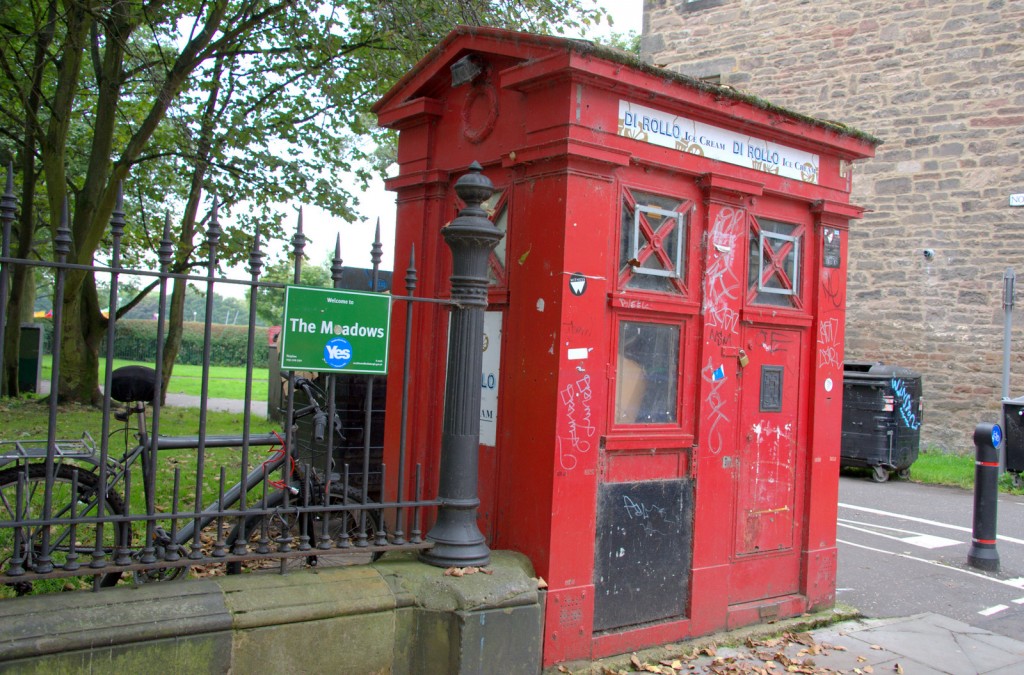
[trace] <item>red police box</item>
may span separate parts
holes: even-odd
[[[506,236],[491,258],[481,410],[480,526],[492,547],[524,552],[548,584],[544,663],[598,657],[824,607],[834,603],[837,506],[848,225],[863,210],[849,204],[853,161],[872,156],[878,141],[844,126],[789,112],[747,94],[654,68],[625,53],[587,42],[465,26],[454,30],[375,106],[380,125],[399,130],[398,175],[387,183],[397,194],[396,266],[401,270],[415,245],[419,296],[445,297],[451,261],[439,231],[461,208],[452,185],[477,160],[497,189],[485,207]],[[447,311],[418,307],[413,318],[416,356],[410,367],[409,465],[421,463],[428,486],[436,484],[446,356]],[[400,418],[388,417],[386,462],[397,467]],[[391,377],[402,378],[401,344],[392,343]],[[390,387],[388,407],[398,409],[402,390]],[[394,316],[395,331],[404,331],[405,316]]]

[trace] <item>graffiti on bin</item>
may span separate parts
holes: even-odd
[[[896,378],[892,378],[891,385],[899,404],[898,408],[900,416],[905,426],[912,430],[918,430],[922,424],[913,408],[913,396],[902,379]]]

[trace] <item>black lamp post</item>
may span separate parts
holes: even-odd
[[[492,183],[482,173],[482,167],[475,161],[455,185],[455,191],[467,206],[441,231],[452,253],[451,299],[455,303],[451,311],[445,401],[441,446],[438,518],[426,537],[434,546],[420,555],[424,562],[441,567],[486,565],[490,559],[490,551],[476,523],[479,500],[477,492],[481,389],[479,382],[482,365],[484,318],[487,303],[489,255],[504,235],[489,219],[481,205],[495,192]]]

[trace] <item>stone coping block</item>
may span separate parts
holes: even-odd
[[[405,610],[449,613],[457,623],[465,623],[465,616],[492,610],[540,606],[541,598],[528,558],[513,552],[494,552],[487,573],[446,576],[445,570],[418,562],[413,553],[388,554],[375,564],[354,566],[322,566],[288,574],[258,573],[107,589],[100,592],[55,593],[0,601],[0,663],[72,655],[88,660],[90,652],[130,649],[145,650],[147,646],[170,639],[178,642],[189,637],[200,641],[216,635],[256,634],[266,629],[349,617],[353,620]],[[401,660],[403,644],[390,647]],[[539,638],[542,625],[535,627]]]
[[[412,551],[386,555],[375,566],[391,585],[396,597],[408,595],[415,599],[417,606],[428,610],[469,612],[484,609],[494,609],[539,604],[539,591],[531,563],[525,555],[508,551],[496,551],[491,553],[491,563],[483,569],[488,571],[454,576],[446,575],[444,569],[419,563]]]

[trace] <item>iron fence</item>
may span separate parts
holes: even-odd
[[[136,583],[174,579],[191,569],[236,572],[247,566],[314,564],[323,556],[344,555],[348,561],[365,562],[384,550],[429,547],[422,534],[422,513],[441,501],[427,498],[417,465],[411,482],[406,472],[406,398],[402,404],[397,479],[389,482],[381,453],[382,437],[371,430],[383,415],[382,381],[374,376],[287,373],[282,418],[290,421],[281,432],[257,433],[252,413],[252,369],[257,340],[256,310],[261,288],[284,288],[284,284],[261,280],[264,256],[259,231],[253,237],[247,282],[218,277],[219,223],[215,207],[206,232],[207,273],[195,276],[171,271],[174,249],[167,220],[158,252],[159,270],[127,269],[120,265],[125,216],[120,196],[110,222],[110,266],[69,264],[71,238],[66,210],[54,237],[54,261],[10,257],[11,228],[17,210],[10,168],[0,210],[3,229],[0,277],[0,336],[4,334],[11,271],[16,266],[49,267],[54,275],[53,352],[50,392],[59,392],[65,279],[72,270],[104,277],[109,281],[109,317],[117,316],[119,276],[130,275],[155,279],[160,308],[156,319],[157,353],[152,367],[112,368],[117,321],[107,321],[99,437],[86,433],[60,439],[57,421],[62,412],[56,394],[49,397],[47,438],[31,440],[0,438],[0,582],[27,593],[38,580],[76,576],[98,588],[128,578]],[[201,389],[194,436],[166,436],[159,431],[165,410],[159,394],[169,315],[168,284],[179,278],[205,288],[208,303],[204,328]],[[228,437],[207,432],[212,337],[210,304],[217,285],[239,283],[250,289],[245,390],[240,433]],[[406,314],[405,359],[408,364],[413,314],[421,303],[453,304],[449,301],[414,297],[418,275],[412,258],[404,277],[406,295],[391,294],[392,309]],[[292,244],[295,259],[294,282],[299,282],[305,244],[300,216]],[[371,288],[378,290],[382,251],[379,228],[372,249]],[[345,274],[338,239],[332,264],[332,279],[338,288]],[[255,454],[266,447],[272,449],[266,457]]]

